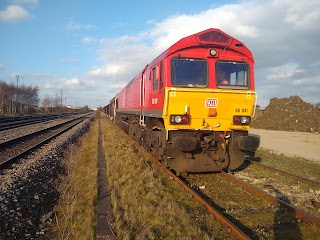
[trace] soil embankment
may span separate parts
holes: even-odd
[[[277,152],[292,156],[297,156],[306,158],[312,160],[320,161],[320,109],[305,102],[298,96],[290,96],[292,97],[279,99],[275,98],[271,99],[269,105],[264,110],[258,109],[255,116],[252,121],[252,128],[248,133],[259,135],[261,139],[260,147],[270,149]]]

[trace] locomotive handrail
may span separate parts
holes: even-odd
[[[254,117],[255,115],[257,103],[258,94],[256,92],[255,94],[255,100],[253,109],[253,113],[251,117]]]

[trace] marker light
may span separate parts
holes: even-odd
[[[239,117],[234,117],[234,124],[240,124],[241,122],[241,118]]]
[[[182,117],[182,122],[184,123],[188,123],[189,121],[189,117],[186,115]]]

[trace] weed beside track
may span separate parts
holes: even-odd
[[[109,185],[114,213],[115,219],[115,226],[119,239],[210,239],[214,238],[219,239],[227,239],[231,237],[223,233],[220,224],[214,220],[212,216],[207,213],[205,208],[197,202],[187,193],[182,189],[180,185],[159,169],[152,158],[136,143],[110,121],[101,121],[104,143],[107,166],[107,174],[109,177]]]

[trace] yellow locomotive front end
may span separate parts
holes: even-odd
[[[202,172],[228,170],[234,171],[242,165],[246,158],[258,148],[260,142],[257,137],[248,135],[251,119],[254,113],[256,96],[250,76],[250,64],[244,61],[216,60],[211,62],[193,58],[180,58],[171,59],[171,68],[174,72],[171,76],[172,86],[165,89],[163,116],[162,116],[166,130],[166,165],[178,172]]]

